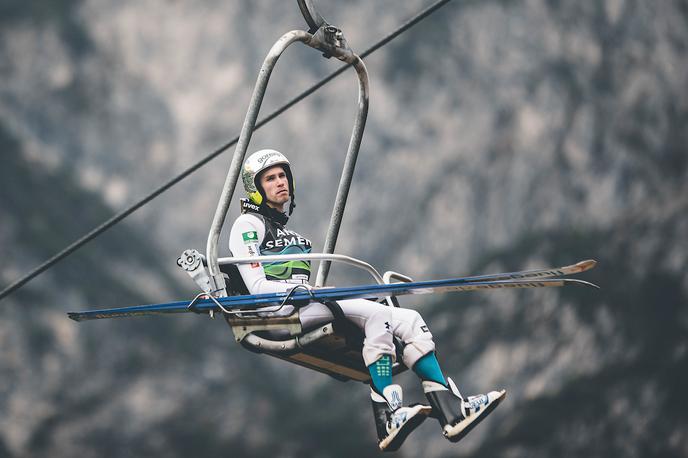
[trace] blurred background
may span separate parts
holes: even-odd
[[[368,260],[382,271],[392,268],[420,280],[562,265],[593,257],[600,265],[582,277],[603,287],[449,294],[401,300],[424,314],[438,343],[438,358],[465,394],[505,387],[510,394],[498,410],[458,445],[445,441],[435,420],[422,424],[396,456],[550,457],[555,456],[688,457],[688,274],[688,4],[684,1],[455,0],[365,60],[371,77],[371,110],[336,251]],[[223,321],[196,316],[156,317],[75,324],[65,311],[177,300],[192,297],[195,286],[174,262],[184,248],[205,249],[208,230],[234,148],[0,302],[0,457],[225,456],[378,456],[367,386],[335,379],[240,349]],[[269,48],[285,31],[306,27],[294,0],[116,0],[1,1],[0,11],[0,289],[8,285],[93,228],[238,135],[258,71]],[[278,148],[293,161],[298,206],[289,224],[321,250],[356,109],[356,80],[351,70],[255,133],[249,149]],[[359,53],[433,2],[427,0],[317,1],[326,20],[342,28],[352,48]],[[291,46],[275,69],[261,113],[265,116],[341,65],[308,48]],[[351,269],[334,265],[329,282],[340,285],[368,281]],[[423,397],[413,374],[399,376],[409,402]],[[227,220],[239,214],[235,203]]]

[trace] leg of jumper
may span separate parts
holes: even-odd
[[[411,367],[423,356],[433,351],[435,346],[427,326],[418,312],[410,309],[392,307],[383,305],[376,302],[362,299],[352,299],[338,302],[347,318],[364,331],[365,337],[363,351],[363,358],[367,366],[373,364],[383,355],[389,355],[395,360],[395,353],[393,341],[393,335],[398,337],[405,345],[403,353],[403,359],[407,367]],[[307,328],[333,319],[332,315],[324,305],[317,303],[313,303],[301,309],[300,316],[303,327]]]
[[[434,352],[425,355],[417,361],[412,368],[421,380],[437,382],[443,385],[447,385],[447,383],[442,372]]]
[[[395,360],[394,335],[404,342],[403,360],[408,367],[412,367],[422,356],[433,352],[434,346],[432,336],[420,315],[413,310],[397,308],[362,299],[338,301],[346,318],[364,331],[363,359],[371,374],[371,397],[380,450],[393,451],[398,449],[406,438],[431,412],[430,406],[417,405],[409,407],[402,407],[402,390],[400,386],[391,384],[391,373],[390,362]],[[300,310],[301,325],[306,329],[330,320],[334,317],[327,307],[318,303],[312,303]]]

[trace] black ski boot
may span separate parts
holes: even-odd
[[[398,450],[410,433],[424,421],[432,410],[430,406],[418,404],[403,408],[403,396],[401,387],[395,384],[386,387],[381,395],[371,388],[371,398],[380,450],[385,452]]]
[[[439,383],[428,381],[423,381],[423,389],[433,409],[433,416],[437,417],[446,438],[452,442],[458,442],[494,410],[497,406],[506,396],[506,390],[492,391],[487,394],[482,394],[463,398],[452,380],[448,378],[449,388]]]

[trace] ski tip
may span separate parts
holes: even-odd
[[[577,263],[576,265],[580,270],[581,272],[589,270],[595,267],[597,263],[597,261],[592,259],[587,259],[589,260],[584,260]]]

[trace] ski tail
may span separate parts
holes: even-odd
[[[162,315],[174,313],[178,313],[191,312],[188,308],[190,301],[178,301],[168,303],[141,305],[106,309],[75,312],[68,312],[68,317],[73,320],[78,322],[99,319],[138,316],[151,315]]]

